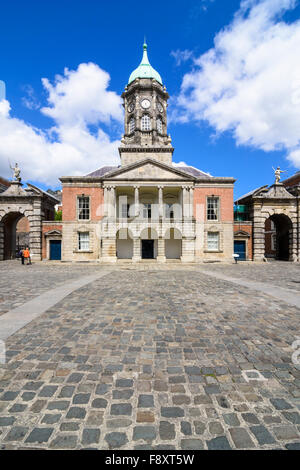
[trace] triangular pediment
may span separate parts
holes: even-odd
[[[61,236],[62,234],[63,233],[59,230],[54,229],[52,230],[51,230],[45,233],[44,235],[47,236]]]
[[[133,163],[135,164],[128,165],[106,175],[104,179],[131,180],[170,180],[193,181],[196,179],[188,174],[178,169],[160,162],[153,159],[146,159],[139,162]]]
[[[5,191],[1,193],[1,197],[7,197],[24,196],[26,197],[27,195],[25,191],[22,187],[22,185],[20,182],[16,181],[12,181],[10,185]]]
[[[241,230],[234,232],[234,237],[236,238],[241,237],[245,237],[250,238],[250,234],[248,232]]]
[[[295,196],[288,192],[284,185],[280,183],[276,183],[278,184],[273,184],[269,189],[265,188],[255,194],[255,197],[262,197],[266,199],[295,199]]]

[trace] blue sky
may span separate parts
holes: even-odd
[[[2,3],[0,36],[1,44],[0,79],[6,82],[6,103],[0,103],[0,174],[9,178],[8,161],[18,162],[23,171],[24,178],[44,188],[59,186],[58,177],[64,174],[85,174],[111,161],[116,164],[118,142],[123,131],[119,96],[122,92],[132,71],[141,61],[143,39],[146,34],[150,62],[160,73],[171,97],[169,108],[170,120],[169,129],[175,149],[174,162],[184,161],[216,176],[234,176],[237,180],[235,194],[236,198],[252,189],[273,182],[272,166],[280,166],[291,175],[300,168],[300,104],[299,31],[300,6],[295,0],[204,0],[132,2],[92,0],[45,0],[41,2],[29,0]],[[100,96],[99,103],[94,105],[95,96]]]

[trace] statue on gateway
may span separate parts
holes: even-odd
[[[275,173],[275,184],[278,184],[280,182],[281,178],[281,174],[286,172],[287,171],[282,171],[278,165],[277,169],[276,169],[273,167],[272,167]]]
[[[15,163],[15,167],[13,167],[10,165],[11,170],[15,173],[13,175],[14,181],[16,181],[21,182],[21,178],[20,175],[21,171],[19,167],[18,168],[18,163]]]

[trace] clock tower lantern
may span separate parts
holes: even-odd
[[[171,139],[167,132],[167,103],[169,96],[158,72],[149,63],[147,52],[147,44],[144,44],[143,49],[144,49],[142,61],[138,68],[131,74],[129,81],[122,96],[125,110],[125,133],[122,139],[119,151],[121,159],[121,165],[124,166],[146,158],[151,158],[170,165],[172,164],[172,155],[174,150],[172,146]]]

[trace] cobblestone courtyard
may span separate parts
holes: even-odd
[[[300,366],[292,363],[293,344],[300,335],[299,306],[289,303],[289,294],[300,295],[300,265],[287,263],[182,266],[174,264],[161,267],[151,264],[138,267],[126,266],[67,265],[44,263],[22,266],[16,262],[2,262],[0,266],[0,323],[11,311],[43,293],[81,277],[103,272],[102,277],[73,292],[5,340],[7,363],[0,366],[0,449],[80,449],[84,448],[107,449],[300,449]],[[280,299],[258,290],[215,277],[220,273],[231,278],[260,282],[263,290],[265,284],[280,287],[286,294]]]

